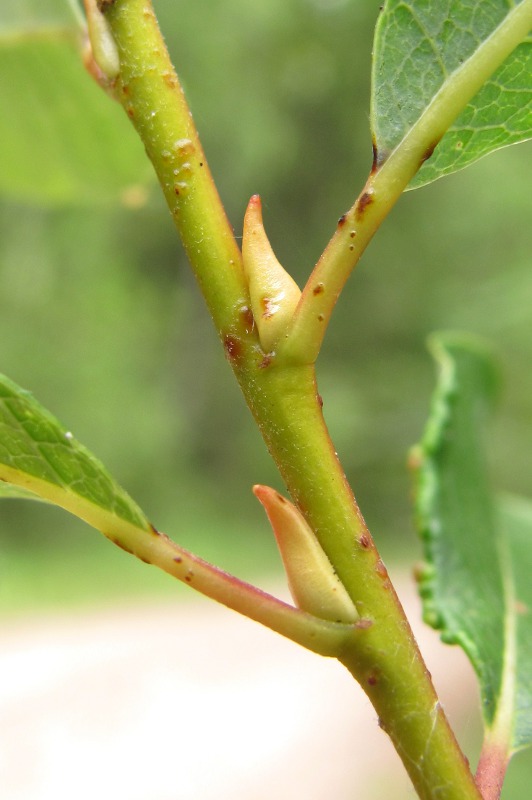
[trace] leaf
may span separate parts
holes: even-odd
[[[511,0],[421,0],[387,0],[379,20],[375,34],[372,94],[372,128],[380,165],[420,121],[432,104],[447,91],[451,92],[458,76],[462,95],[475,82],[478,72],[478,57],[495,43],[500,44],[519,14],[524,20],[524,37],[532,24],[532,5],[529,0],[518,2]],[[443,136],[408,187],[416,188],[461,169],[493,151],[532,137],[532,43],[529,38],[519,44],[519,39],[511,43],[505,60],[487,73],[468,101],[457,106],[458,117],[452,116],[446,128],[436,135],[434,145]]]
[[[141,510],[107,472],[101,463],[93,456],[47,411],[30,394],[0,374],[0,479],[8,485],[2,496],[14,496],[13,492],[32,493],[73,513],[108,535],[111,528],[121,522],[151,532],[151,526]]]
[[[72,28],[75,20],[80,18],[79,7],[76,6],[76,0],[3,0],[0,9],[0,29],[4,35],[8,33],[12,35],[22,35],[30,29],[41,28]]]
[[[512,743],[513,750],[517,751],[532,743],[532,592],[531,584],[532,566],[532,502],[523,498],[505,497],[499,506],[502,525],[507,539],[514,584],[513,589],[514,619],[515,629],[514,634],[519,647],[516,669],[516,682],[515,715]]]
[[[79,204],[122,201],[133,204],[144,200],[152,172],[142,147],[121,108],[109,98],[83,68],[81,52],[82,37],[80,27],[67,3],[50,0],[44,4],[33,0],[27,0],[21,5],[11,0],[0,12],[0,72],[2,79],[0,94],[0,192],[14,199],[49,205],[71,203]]]
[[[427,562],[419,575],[425,622],[440,630],[443,641],[461,645],[471,661],[479,679],[484,719],[488,730],[495,731],[509,753],[532,743],[532,682],[530,675],[532,652],[532,505],[526,501],[500,501],[491,490],[483,443],[484,431],[496,392],[497,378],[492,356],[482,344],[470,337],[447,335],[432,339],[431,348],[439,364],[439,379],[423,439],[413,458],[416,468],[416,515]]]
[[[0,499],[22,499],[48,502],[29,490],[11,484],[3,481],[0,484]]]

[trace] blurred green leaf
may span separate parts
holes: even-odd
[[[34,29],[45,29],[51,27],[72,29],[76,19],[80,18],[80,10],[76,0],[3,0],[0,9],[0,30],[2,37],[9,33],[22,35]]]
[[[0,484],[0,499],[23,499],[47,502],[45,500],[29,490],[2,481]]]
[[[497,384],[493,359],[483,345],[469,337],[447,335],[433,338],[431,348],[439,364],[439,379],[424,437],[415,457],[417,468],[416,505],[417,523],[423,539],[427,563],[420,574],[420,591],[423,601],[425,622],[440,630],[443,641],[460,645],[469,657],[479,677],[484,718],[488,729],[495,729],[510,753],[532,743],[532,681],[529,676],[532,653],[532,505],[525,501],[501,502],[494,497],[489,485],[483,445],[483,434]]]
[[[0,90],[0,194],[40,204],[91,203],[123,201],[127,204],[140,204],[145,196],[145,188],[151,178],[151,169],[142,147],[118,104],[113,103],[89,76],[83,67],[81,54],[82,32],[69,3],[50,0],[44,3],[27,1],[20,4],[9,1],[0,12],[0,72],[2,79]]]
[[[0,376],[0,479],[8,484],[33,493],[69,511],[108,535],[121,521],[148,532],[151,528],[143,513],[107,472],[101,463],[81,445],[29,393],[21,389],[4,376]]]
[[[383,162],[419,119],[440,90],[445,87],[453,73],[464,65],[519,4],[508,0],[453,0],[445,4],[435,0],[387,0],[378,23],[375,37],[372,96],[372,124],[376,147]],[[502,147],[524,141],[532,136],[532,42],[528,39],[517,47],[462,111],[408,187],[416,188],[461,169],[485,155]]]
[[[532,583],[532,503],[527,499],[506,496],[500,504],[500,519],[508,544],[514,585],[510,590],[513,595],[515,633],[518,649],[516,665],[516,686],[514,730],[511,744],[514,751],[524,748],[532,743]]]

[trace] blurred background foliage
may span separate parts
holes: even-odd
[[[0,334],[1,370],[33,393],[104,462],[160,529],[199,554],[251,580],[281,573],[269,527],[249,489],[255,481],[283,488],[233,380],[167,212],[122,112],[89,80],[72,45],[78,36],[69,29],[64,36],[41,36],[12,50],[14,37],[4,36],[0,45]],[[532,273],[529,267],[530,213],[529,144],[496,153],[464,172],[404,196],[368,250],[339,303],[317,366],[325,414],[348,476],[384,557],[409,567],[421,556],[411,521],[406,452],[420,437],[435,379],[425,345],[427,335],[438,328],[459,328],[486,336],[499,352],[503,386],[491,449],[494,481],[502,489],[530,495],[530,454],[532,450]],[[157,13],[188,97],[230,219],[239,237],[248,196],[261,193],[267,231],[280,260],[302,284],[342,215],[359,193],[372,162],[368,120],[372,34],[379,4],[342,0],[197,0],[193,3],[154,0]],[[182,591],[167,576],[131,559],[64,512],[36,504],[5,500],[0,507],[0,604],[3,611],[148,593]],[[67,25],[54,0],[40,6],[60,29]],[[31,3],[6,3],[0,31],[15,8],[20,20]]]
[[[282,488],[224,358],[165,207],[119,109],[86,76],[68,35],[59,56],[41,47],[38,61],[22,55],[0,87],[3,106],[2,139],[13,144],[0,152],[0,185],[0,313],[2,371],[31,391],[104,462],[161,529],[186,546],[247,578],[279,568],[272,536],[249,487],[257,481]],[[410,565],[420,557],[412,526],[405,456],[422,431],[435,376],[424,342],[434,329],[457,328],[476,332],[492,340],[500,356],[503,387],[492,447],[494,480],[501,489],[529,494],[532,422],[532,274],[528,265],[530,180],[525,165],[532,149],[527,145],[498,152],[462,173],[405,195],[373,242],[340,301],[317,366],[325,414],[349,478],[383,555]],[[329,0],[223,0],[196,0],[195,4],[156,0],[155,8],[186,91],[230,220],[239,236],[248,196],[262,194],[266,229],[280,260],[302,284],[334,229],[337,218],[352,204],[372,164],[368,119],[372,34],[379,4]],[[7,500],[0,506],[0,598],[5,608],[120,592],[176,590],[172,582],[128,558],[61,511]],[[54,180],[63,168],[48,169],[58,152],[83,162],[78,183]],[[23,113],[26,106],[35,112],[35,92],[42,101],[30,126]],[[59,109],[69,124],[55,129],[51,120]],[[13,59],[3,41],[0,59]]]

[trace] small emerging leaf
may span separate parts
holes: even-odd
[[[416,469],[416,511],[418,527],[423,538],[427,563],[420,576],[420,591],[423,601],[425,621],[440,630],[444,641],[461,645],[479,676],[483,713],[490,740],[501,746],[508,755],[532,743],[532,682],[530,675],[532,647],[532,504],[527,501],[500,501],[491,490],[483,447],[484,430],[492,404],[497,382],[492,358],[487,350],[472,338],[449,335],[433,339],[431,348],[439,364],[439,380],[422,443],[412,456]]]

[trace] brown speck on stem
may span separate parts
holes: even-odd
[[[317,394],[317,398],[318,404],[320,408],[323,408],[323,399],[321,395],[319,394]]]
[[[128,106],[126,110],[128,115],[130,119],[133,119],[135,116],[135,111],[133,107],[132,106]]]
[[[251,308],[245,305],[240,309],[240,313],[246,329],[246,333],[250,333],[254,328],[255,323],[253,315]]]
[[[313,294],[316,296],[324,292],[324,284],[320,282],[315,286],[313,290]]]
[[[117,546],[126,552],[130,554],[134,555],[133,551],[127,546],[119,540],[116,538],[112,538],[111,541]]]
[[[234,335],[229,334],[224,337],[223,343],[225,352],[229,360],[235,360],[239,358],[242,352],[241,341]]]
[[[259,364],[259,368],[261,369],[265,369],[271,365],[273,358],[273,354],[266,354],[264,356]]]
[[[153,535],[157,536],[161,536],[161,534],[154,526],[150,524],[150,531],[152,534]]]
[[[350,233],[350,237],[353,238],[357,237],[355,236],[357,235],[355,230],[352,230]]]
[[[173,558],[173,561],[177,564],[181,564],[183,559],[179,556],[177,556]]]
[[[379,165],[379,155],[377,145],[374,137],[372,140],[372,147],[373,157],[371,171],[371,175],[375,174],[378,169]]]
[[[359,538],[359,543],[362,548],[367,549],[370,547],[370,542],[369,538],[366,534],[362,534]]]
[[[379,576],[384,579],[388,577],[388,573],[386,568],[383,562],[379,559],[376,563],[375,568],[376,571]]]
[[[345,215],[344,213],[339,219],[337,224],[339,228],[343,227],[344,223],[345,224],[347,217],[346,213]]]
[[[374,199],[372,191],[364,191],[360,196],[357,202],[355,212],[356,217],[359,221],[363,217],[368,207],[372,204]]]
[[[367,684],[371,686],[375,686],[378,682],[378,676],[375,671],[371,671],[373,672],[370,672],[367,678]]]

